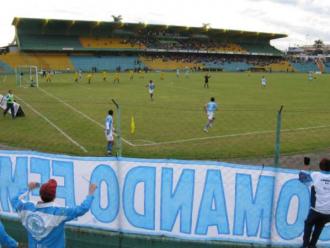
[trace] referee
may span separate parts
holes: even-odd
[[[9,90],[7,95],[5,97],[6,103],[7,105],[5,111],[4,110],[3,116],[5,116],[10,109],[11,111],[12,119],[15,119],[14,101],[14,96],[12,92],[12,90]]]
[[[320,172],[314,172],[310,174],[305,172],[299,172],[299,180],[305,184],[311,186],[311,207],[305,223],[304,229],[303,244],[302,248],[315,248],[320,235],[326,223],[330,222],[330,159],[323,158],[319,164]]]

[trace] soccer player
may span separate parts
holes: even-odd
[[[214,114],[215,116],[215,113],[218,108],[218,106],[216,102],[214,97],[211,97],[210,102],[207,103],[204,107],[205,112],[207,115],[208,121],[204,128],[204,130],[206,133],[211,126],[212,128],[213,123],[215,119]]]
[[[90,72],[87,76],[88,84],[91,84],[92,76],[92,75]]]
[[[65,247],[65,233],[64,229],[65,223],[83,215],[89,211],[94,197],[93,195],[96,189],[96,184],[90,184],[88,195],[82,204],[73,208],[57,207],[54,203],[56,196],[57,183],[54,179],[50,179],[47,183],[43,184],[40,188],[39,193],[41,200],[36,204],[32,202],[27,202],[22,199],[26,193],[27,189],[23,190],[10,201],[13,207],[19,214],[20,219],[28,234],[28,239],[29,247],[46,247],[50,248],[55,247],[61,248]],[[33,182],[28,183],[28,192],[39,187],[39,183]]]
[[[106,71],[103,71],[103,72],[102,74],[103,78],[104,83],[107,79],[107,75]]]
[[[108,114],[105,120],[105,134],[107,142],[107,154],[108,156],[112,156],[112,150],[114,142],[114,133],[113,116],[113,110],[109,110],[108,113]]]
[[[320,171],[311,173],[311,174],[304,172],[299,172],[299,181],[311,187],[311,205],[309,213],[305,222],[303,240],[303,244],[302,248],[315,248],[318,241],[320,235],[326,223],[330,223],[330,173],[330,159],[322,158],[319,164]]]
[[[1,222],[0,223],[0,247],[2,246],[10,248],[14,248],[18,247],[18,242],[14,240],[11,236],[8,235],[3,226]]]
[[[160,76],[160,80],[164,80],[165,78],[165,76],[163,71],[161,71]]]
[[[116,72],[114,78],[113,83],[117,83],[115,82],[120,83],[120,77],[118,72]]]
[[[180,71],[178,67],[176,70],[176,75],[178,79],[180,76]]]
[[[79,81],[83,80],[82,79],[82,71],[80,69],[78,75],[79,73]]]
[[[132,80],[134,79],[134,74],[133,70],[130,70],[129,75],[129,79]]]
[[[310,71],[308,74],[308,80],[311,81],[313,80],[313,73]]]
[[[79,80],[79,74],[76,72],[75,71],[74,80],[77,84]]]
[[[155,84],[154,84],[153,80],[150,80],[148,85],[147,86],[148,88],[151,101],[153,101],[153,97],[155,88]]]
[[[190,69],[186,66],[185,69],[185,78],[189,78]]]
[[[51,82],[51,80],[52,80],[50,71],[48,71],[46,77],[46,82]]]
[[[209,79],[212,77],[207,73],[204,77],[204,88],[209,88]]]
[[[13,95],[12,90],[9,90],[7,95],[5,96],[6,104],[6,108],[3,113],[3,116],[5,116],[10,109],[12,118],[13,119],[15,119],[14,101],[14,93]]]
[[[263,77],[262,75],[261,82],[262,87],[266,87],[267,81],[267,80],[264,75]]]

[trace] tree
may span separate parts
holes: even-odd
[[[121,15],[115,16],[116,15],[112,15],[112,17],[114,21],[114,22],[119,23],[121,23],[123,19]]]
[[[314,43],[314,47],[318,49],[322,49],[324,45],[323,41],[319,39],[320,40],[315,40]]]

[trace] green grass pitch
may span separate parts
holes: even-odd
[[[314,81],[308,81],[307,74],[265,74],[268,82],[265,88],[261,87],[260,79],[263,74],[253,73],[211,73],[210,89],[203,89],[203,73],[191,73],[187,79],[183,74],[178,79],[174,73],[166,73],[163,81],[158,73],[148,73],[142,78],[137,73],[131,81],[127,73],[120,73],[120,84],[112,84],[114,73],[110,73],[106,82],[102,81],[102,74],[94,74],[91,85],[87,83],[86,74],[81,82],[75,83],[73,74],[56,74],[50,84],[40,77],[40,88],[16,87],[14,76],[0,76],[0,93],[5,94],[9,88],[13,89],[16,96],[16,101],[21,104],[26,114],[26,118],[17,118],[13,122],[9,116],[0,119],[0,144],[20,148],[47,152],[89,156],[101,156],[105,154],[104,120],[109,109],[116,109],[111,99],[115,99],[121,106],[121,128],[123,140],[123,155],[131,157],[197,159],[207,159],[250,158],[270,156],[274,153],[274,148],[277,110],[284,104],[281,141],[282,153],[297,153],[330,147],[330,107],[329,103],[330,75],[319,75]],[[214,126],[206,133],[202,131],[207,119],[202,107],[214,96],[219,105]],[[153,79],[156,85],[154,101],[150,101],[147,86],[149,79]],[[134,134],[130,133],[131,115],[135,120],[136,130]],[[115,113],[115,123],[118,116]]]

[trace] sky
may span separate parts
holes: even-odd
[[[192,26],[201,27],[203,23],[210,23],[211,27],[215,28],[287,34],[288,38],[271,41],[272,45],[282,50],[286,50],[290,46],[313,44],[314,40],[320,39],[329,44],[330,40],[330,0],[214,0],[109,0],[12,0],[3,0],[1,8],[0,23],[0,46],[4,46],[12,42],[14,35],[14,29],[11,24],[14,17],[22,17],[56,19],[107,21],[112,21],[112,15],[122,15],[124,22],[145,22],[149,24],[158,24]]]

